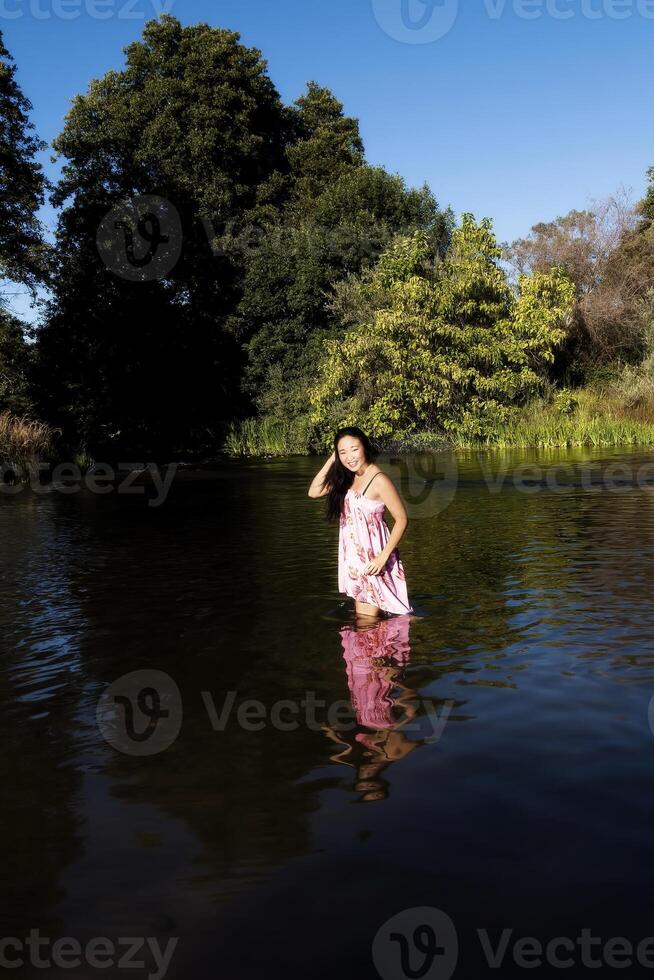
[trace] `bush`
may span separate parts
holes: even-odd
[[[56,431],[44,423],[14,416],[10,412],[6,411],[0,414],[0,460],[3,464],[8,465],[18,474],[24,476],[27,471],[28,464],[38,461],[41,457],[52,453],[54,436]]]
[[[431,246],[422,232],[396,238],[372,272],[347,288],[347,314],[360,309],[363,319],[336,339],[326,339],[316,382],[310,387],[311,417],[327,446],[334,427],[356,423],[376,438],[401,437],[426,430],[473,439],[490,437],[515,418],[520,406],[540,389],[555,347],[565,335],[564,322],[573,305],[574,286],[560,270],[520,278],[520,295],[516,298],[498,261],[501,254],[486,218],[476,224],[472,215],[464,215],[462,225],[454,233],[450,253],[425,271]]]

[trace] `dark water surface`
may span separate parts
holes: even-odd
[[[608,969],[604,943],[622,936],[635,947],[628,975],[654,975],[634,954],[639,941],[654,935],[654,739],[647,714],[654,689],[654,454],[606,451],[465,455],[443,458],[448,482],[437,477],[424,493],[424,457],[384,464],[409,502],[411,522],[400,547],[416,618],[401,617],[356,631],[350,602],[336,592],[336,527],[323,521],[323,502],[309,500],[305,490],[323,460],[294,459],[228,464],[211,473],[179,472],[163,505],[149,508],[145,495],[48,492],[0,495],[3,575],[0,591],[3,827],[3,937],[73,937],[83,946],[94,937],[178,939],[166,976],[173,978],[450,977],[457,949],[447,919],[436,921],[437,950],[431,958],[428,913],[408,912],[391,939],[383,924],[400,912],[429,906],[447,915],[459,940],[455,977],[522,976],[513,945],[521,937],[570,939],[568,976],[586,976],[589,956]],[[143,969],[82,967],[50,971],[66,977],[143,977],[157,973],[149,956]],[[489,968],[478,929],[497,947],[503,929],[512,930],[501,967]],[[96,717],[100,697],[115,683],[125,700]],[[559,976],[562,970],[544,956],[535,976]],[[585,927],[601,941],[585,951],[577,940]],[[410,954],[402,966],[400,930]],[[138,670],[135,686],[119,679]]]

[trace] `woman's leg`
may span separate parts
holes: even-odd
[[[355,611],[357,616],[364,616],[372,618],[378,618],[381,610],[377,607],[371,604],[361,602],[355,599]]]

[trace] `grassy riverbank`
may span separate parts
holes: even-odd
[[[649,393],[631,396],[609,386],[605,388],[582,389],[572,392],[562,392],[552,403],[539,399],[526,406],[511,425],[501,427],[488,439],[469,439],[453,437],[450,443],[456,448],[470,448],[489,446],[500,448],[610,446],[627,445],[654,446],[654,408],[649,401]]]
[[[588,388],[551,391],[547,396],[532,401],[520,411],[510,425],[498,427],[492,435],[484,438],[472,438],[461,435],[435,432],[421,432],[383,444],[386,450],[410,452],[427,449],[496,447],[500,448],[610,446],[630,445],[654,448],[654,378],[633,371]],[[262,418],[234,424],[222,450],[232,457],[252,457],[306,454],[315,451],[310,442],[310,426],[307,419],[296,422]]]

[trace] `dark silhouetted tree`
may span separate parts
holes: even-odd
[[[294,124],[269,77],[260,51],[242,46],[238,34],[203,24],[185,28],[173,16],[146,23],[142,39],[126,47],[126,67],[91,83],[87,93],[75,99],[54,148],[66,161],[52,202],[62,207],[57,232],[57,256],[53,298],[39,335],[40,373],[46,417],[98,453],[117,450],[161,455],[214,445],[222,424],[238,409],[241,350],[224,323],[238,298],[242,273],[237,255],[211,247],[226,227],[233,233],[275,208],[275,199],[285,193],[286,145]],[[161,199],[151,207],[140,200],[130,219],[129,210],[107,216],[121,201],[145,195]]]

